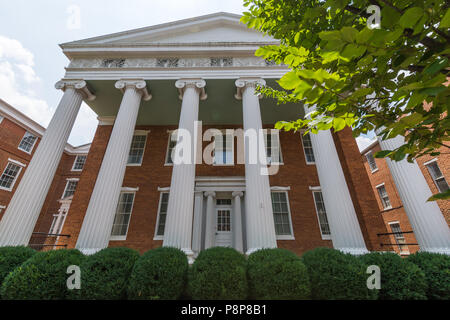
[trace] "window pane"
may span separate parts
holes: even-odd
[[[373,171],[377,169],[377,167],[376,162],[372,153],[371,151],[370,153],[366,154],[366,158],[368,162],[369,166],[372,172]]]
[[[174,131],[170,133],[169,138],[167,155],[166,162],[168,164],[173,164],[172,154],[175,149],[177,142],[177,136],[175,131]]]
[[[10,189],[12,186],[20,170],[20,166],[16,165],[12,163],[8,163],[1,177],[0,178],[0,187],[7,188],[5,189]]]
[[[325,205],[323,199],[322,193],[320,191],[316,191],[312,193],[315,201],[317,211],[319,222],[321,233],[323,235],[331,235],[331,234],[327,217],[326,212]]]
[[[315,160],[312,145],[310,135],[309,133],[305,135],[302,135],[302,141],[307,163],[311,163],[315,162]]]
[[[229,133],[219,134],[214,136],[214,164],[234,164],[233,154],[234,156],[233,149],[233,143],[234,135]]]
[[[65,198],[69,197],[73,195],[76,189],[78,181],[68,181],[66,185],[65,191],[63,197],[64,198]]]
[[[20,149],[27,152],[31,152],[32,149],[34,145],[35,141],[37,137],[32,134],[28,132],[26,132],[19,145],[19,149]]]
[[[87,156],[83,155],[78,155],[75,160],[73,168],[73,170],[82,170],[84,166]]]
[[[133,137],[130,149],[128,160],[128,164],[141,164],[142,162],[146,139],[146,135],[135,135]]]
[[[165,224],[167,212],[168,203],[169,197],[169,193],[162,193],[160,206],[159,217],[156,235],[161,236],[165,235],[164,234]]]
[[[126,236],[132,208],[133,203],[135,194],[133,193],[121,193],[119,198],[119,202],[117,208],[112,230],[111,235],[114,236]]]
[[[391,207],[391,206],[389,198],[384,185],[377,187],[377,190],[384,209],[392,208]]]
[[[272,192],[272,203],[274,219],[275,229],[277,235],[291,235],[291,228],[289,216],[289,209],[287,201],[287,196],[285,192]]]
[[[279,130],[271,129],[264,129],[265,134],[264,135],[265,144],[266,148],[267,164],[275,163],[281,163],[282,161],[281,155],[281,151],[279,139]]]
[[[403,252],[408,251],[408,246],[403,244],[407,243],[406,242],[404,236],[400,227],[399,223],[392,223],[390,224],[392,232],[394,233],[394,237],[400,251],[401,252]]]
[[[440,192],[444,192],[448,190],[449,188],[448,184],[445,179],[439,167],[438,163],[435,161],[427,165],[427,167],[429,171],[431,176],[435,182],[436,185],[439,191]]]

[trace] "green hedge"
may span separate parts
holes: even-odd
[[[77,299],[98,300],[117,300],[126,298],[126,292],[128,281],[134,265],[139,256],[138,252],[129,248],[120,247],[106,248],[92,255],[86,257],[81,264],[81,290],[72,290],[70,297]]]
[[[17,267],[23,263],[36,253],[36,251],[28,247],[20,246],[15,247],[10,246],[6,247],[0,247],[0,288],[3,281],[9,273],[13,271]]]
[[[201,252],[190,269],[188,275],[188,294],[192,299],[206,300],[210,299],[215,300],[246,299],[248,295],[248,289],[246,273],[246,259],[242,254],[232,248],[214,247]]]
[[[128,299],[147,299],[152,300],[156,299],[169,300],[180,298],[186,287],[187,275],[189,265],[186,255],[179,249],[167,247],[162,247],[145,252],[136,262],[131,275],[128,288]]]
[[[374,252],[360,256],[361,261],[365,264],[366,268],[370,265],[376,265],[380,267],[381,288],[378,293],[378,299],[383,300],[421,300],[426,299],[427,284],[425,279],[425,275],[421,269],[412,263],[409,262],[394,253],[388,253]]]
[[[284,249],[263,249],[253,253],[249,256],[247,270],[249,289],[249,297],[252,299],[265,300],[286,299],[308,299],[310,296],[310,283],[307,269],[299,257],[292,252]]]
[[[428,299],[437,300],[435,299],[450,300],[450,256],[442,254],[423,252],[417,252],[406,259],[414,264],[424,271],[426,280],[428,285],[427,295]]]
[[[74,249],[68,250],[57,250],[45,252],[39,252],[35,254],[24,263],[7,276],[3,283],[0,293],[3,299],[10,299],[29,300],[27,299],[40,300],[65,299],[70,291],[67,288],[67,280],[69,276],[66,272],[69,265],[75,265],[80,266],[84,257],[82,253]]]
[[[311,284],[311,296],[313,299],[326,300],[341,300],[376,299],[376,294],[375,290],[368,290],[366,282],[368,275],[362,262],[356,257],[350,254],[345,254],[337,250],[326,248],[317,248],[303,254],[302,259],[307,268]]]

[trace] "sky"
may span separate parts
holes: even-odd
[[[64,76],[65,68],[69,62],[57,44],[118,32],[222,11],[240,14],[244,11],[243,0],[120,0],[79,0],[75,1],[63,0],[20,0],[10,1],[0,0],[0,98],[4,100],[43,126],[47,126],[63,93],[54,88],[54,84]],[[96,115],[88,106],[83,103],[68,142],[75,146],[91,142],[97,125]],[[370,143],[373,135],[356,139],[361,149]]]

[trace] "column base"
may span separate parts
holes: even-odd
[[[334,248],[344,253],[348,253],[354,255],[361,255],[369,253],[369,251],[365,248]]]
[[[195,257],[195,253],[189,248],[182,248],[181,250],[185,253],[188,259],[189,264],[193,264],[194,260],[195,260],[194,255]]]
[[[422,248],[418,251],[420,252],[424,252],[433,253],[449,255],[450,257],[450,249],[449,247],[446,247],[442,248]]]
[[[85,255],[92,255],[98,252],[103,249],[105,248],[76,248]]]
[[[250,248],[250,250],[249,248],[245,254],[248,256],[257,251],[262,249],[264,248]]]

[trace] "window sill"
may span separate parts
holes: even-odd
[[[30,151],[23,150],[25,149],[18,148],[18,150],[22,151],[23,152],[31,155],[31,154],[33,150],[32,148]]]
[[[331,235],[321,235],[322,240],[332,240],[331,237]]]
[[[173,166],[173,163],[165,163],[164,166]]]
[[[371,170],[372,175],[374,173],[375,173],[380,169],[377,168],[373,170]]]
[[[314,165],[317,163],[313,162],[306,162],[306,165]]]
[[[12,188],[10,188],[0,187],[0,190],[5,190],[3,191],[11,192],[12,190]]]
[[[295,237],[291,235],[277,235],[276,238],[276,240],[295,240]]]
[[[142,166],[142,163],[129,163],[131,164],[127,164],[126,166],[133,167]]]
[[[230,163],[232,164],[213,164],[213,166],[220,167],[226,167],[229,166],[227,167],[234,166],[234,163]]]
[[[403,251],[405,252],[400,252],[400,255],[404,256],[409,255],[410,255],[410,252],[408,251]]]
[[[80,172],[83,170],[81,169],[72,169],[71,172]]]
[[[110,236],[110,241],[125,241],[127,236],[126,235],[124,236]]]
[[[154,236],[153,240],[162,240],[160,241],[164,240],[164,236]]]

